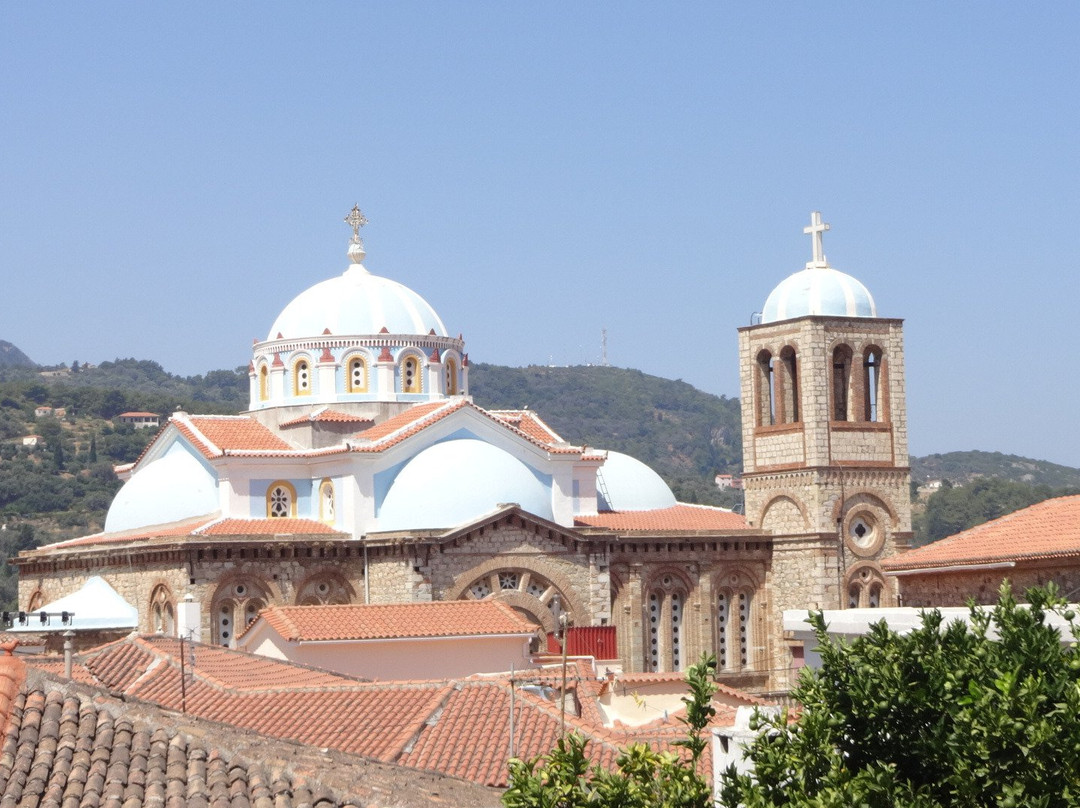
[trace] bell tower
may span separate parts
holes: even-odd
[[[894,588],[881,572],[878,561],[906,547],[911,534],[910,477],[907,437],[902,320],[879,317],[872,297],[862,282],[829,266],[823,250],[823,237],[829,226],[816,211],[804,231],[812,238],[812,261],[779,284],[768,297],[758,322],[739,329],[739,339],[746,517],[751,525],[773,533],[774,602],[780,612],[786,608],[833,608],[886,606],[895,604]]]

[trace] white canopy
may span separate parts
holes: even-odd
[[[17,622],[7,630],[11,632],[30,632],[101,629],[135,629],[138,625],[138,609],[128,603],[101,577],[93,576],[76,592],[48,604],[27,614],[27,624],[21,625]],[[66,625],[62,624],[60,614],[67,611],[73,617]],[[43,625],[38,616],[42,611],[50,615],[49,623]]]

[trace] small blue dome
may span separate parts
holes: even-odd
[[[378,529],[382,531],[449,528],[466,523],[494,510],[501,504],[516,503],[524,510],[548,520],[554,520],[550,489],[526,465],[503,450],[477,439],[466,438],[445,441],[424,449],[405,465],[397,475],[378,512]]]
[[[676,498],[658,473],[644,463],[628,455],[608,450],[604,465],[597,470],[598,494],[598,511],[636,511],[668,508],[677,504]]]
[[[204,467],[200,461],[178,444],[174,444],[163,456],[138,469],[121,488],[110,505],[104,525],[105,532],[119,532],[156,525],[162,525],[200,516],[209,516],[220,509],[216,477]]]
[[[862,317],[877,317],[875,302],[868,289],[854,277],[826,266],[811,266],[790,276],[780,283],[767,298],[762,313],[762,324],[810,315]]]

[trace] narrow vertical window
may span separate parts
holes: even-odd
[[[661,606],[662,602],[660,593],[654,591],[649,594],[648,609],[649,635],[649,670],[655,672],[660,670],[660,642],[659,637]]]
[[[718,667],[722,670],[728,668],[728,649],[730,624],[730,599],[726,592],[722,591],[718,594],[717,603],[717,625],[718,629],[717,648]]]
[[[670,610],[672,665],[672,670],[677,671],[682,670],[681,639],[682,620],[683,614],[681,593],[673,592],[670,596]]]
[[[447,395],[458,395],[458,375],[456,362],[452,359],[447,359],[445,367],[445,390]]]
[[[327,479],[321,482],[320,487],[320,520],[329,524],[334,524],[336,516],[335,507],[334,487],[331,480]]]
[[[310,365],[306,359],[301,359],[296,362],[293,367],[294,395],[306,395],[310,394],[311,388],[311,376]]]
[[[400,367],[401,379],[401,389],[403,393],[420,393],[421,389],[419,367],[419,360],[414,356],[407,356],[402,362]]]
[[[793,347],[787,346],[780,353],[780,378],[774,386],[780,388],[777,392],[780,403],[780,420],[784,423],[797,423],[800,419],[796,352]]]
[[[851,349],[845,345],[840,345],[833,351],[832,371],[833,421],[849,421],[849,409],[848,405],[852,354]]]
[[[763,350],[757,355],[757,382],[756,386],[757,400],[757,420],[759,427],[775,424],[774,376],[772,356],[770,352]]]
[[[881,405],[881,351],[875,347],[867,350],[864,362],[864,420],[872,422],[883,420],[883,415]]]
[[[747,668],[749,661],[750,629],[750,596],[745,592],[738,593],[739,615],[739,651],[740,667]]]
[[[347,369],[348,373],[347,388],[349,393],[360,393],[367,392],[368,386],[366,361],[361,357],[351,357],[348,362]]]
[[[259,397],[261,401],[266,401],[269,397],[269,371],[265,364],[261,366],[259,373]]]
[[[875,583],[869,587],[868,604],[868,608],[879,608],[881,604],[881,584]]]

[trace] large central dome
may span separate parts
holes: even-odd
[[[287,305],[271,326],[267,339],[294,339],[321,335],[327,330],[337,336],[379,334],[383,329],[392,334],[403,334],[447,336],[445,326],[436,312],[420,295],[398,282],[371,274],[361,263],[355,262],[340,276],[323,281],[307,289]]]

